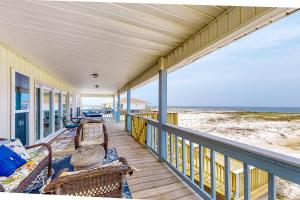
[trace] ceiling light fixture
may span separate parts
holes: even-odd
[[[100,76],[98,75],[100,74],[94,73],[90,75],[94,78],[98,78]]]

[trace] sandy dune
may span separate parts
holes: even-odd
[[[179,125],[185,127],[219,136],[256,146],[261,148],[270,149],[277,152],[295,157],[300,158],[300,115],[285,114],[259,113],[236,112],[192,110],[176,110],[179,114]],[[300,200],[300,186],[281,179],[277,178],[276,182],[277,188],[277,199],[296,200]],[[260,199],[267,199],[266,196]]]

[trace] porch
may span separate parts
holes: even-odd
[[[276,176],[300,185],[300,160],[240,143],[180,127],[168,121],[167,86],[168,73],[180,68],[246,35],[298,10],[297,8],[247,7],[233,6],[172,5],[101,3],[87,3],[36,1],[4,0],[0,2],[1,16],[0,21],[0,82],[2,94],[0,98],[0,137],[11,139],[20,138],[24,144],[33,144],[43,142],[53,142],[63,126],[61,118],[68,120],[80,115],[81,97],[109,97],[113,101],[111,111],[106,115],[109,137],[109,146],[116,148],[119,155],[125,157],[130,165],[138,169],[136,176],[127,178],[133,198],[176,199],[202,199],[214,200],[218,198],[250,200],[262,194],[267,195],[270,200],[276,199]],[[156,78],[159,79],[158,95],[159,101],[158,113],[156,117],[131,114],[131,91]],[[127,106],[126,113],[121,113],[120,96],[127,92]],[[62,152],[54,152],[54,156],[73,153],[75,145],[71,142]],[[240,172],[232,173],[236,167]]]
[[[148,151],[146,147],[140,144],[131,136],[124,129],[124,123],[119,124],[114,122],[111,120],[107,120],[107,126],[109,130],[109,134],[110,138],[109,145],[113,147],[116,147],[117,151],[121,156],[125,157],[130,165],[138,169],[136,175],[128,178],[128,182],[133,198],[138,199],[150,198],[151,199],[201,199],[194,191],[185,184],[164,164],[160,162],[156,156],[152,153]]]

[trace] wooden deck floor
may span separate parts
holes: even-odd
[[[146,148],[135,141],[128,133],[124,131],[124,124],[116,123],[111,120],[107,120],[107,126],[109,137],[109,146],[117,149],[119,156],[125,157],[130,165],[138,169],[136,175],[131,177],[127,177],[129,186],[132,194],[133,198],[140,199],[150,198],[151,199],[162,199],[166,200],[181,199],[179,200],[201,199],[196,193],[187,186],[173,173],[163,164],[150,152]]]

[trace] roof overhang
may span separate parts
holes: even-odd
[[[110,96],[119,92],[123,92],[127,89],[137,87],[156,76],[161,69],[175,70],[263,26],[296,10],[283,8],[241,7],[194,5],[114,3],[43,1],[0,0],[0,41],[21,54],[35,64],[69,83],[81,94],[96,95],[102,94]],[[98,72],[101,78],[95,79],[90,75]],[[99,84],[99,88],[94,87]]]
[[[145,83],[153,77],[158,74],[160,70],[165,69],[169,71],[172,71],[184,66],[234,41],[275,21],[298,10],[295,8],[278,8],[244,7],[232,7],[225,12],[212,22],[166,55],[158,59],[157,63],[136,77],[119,90],[119,94],[127,90],[127,89],[137,87]]]

